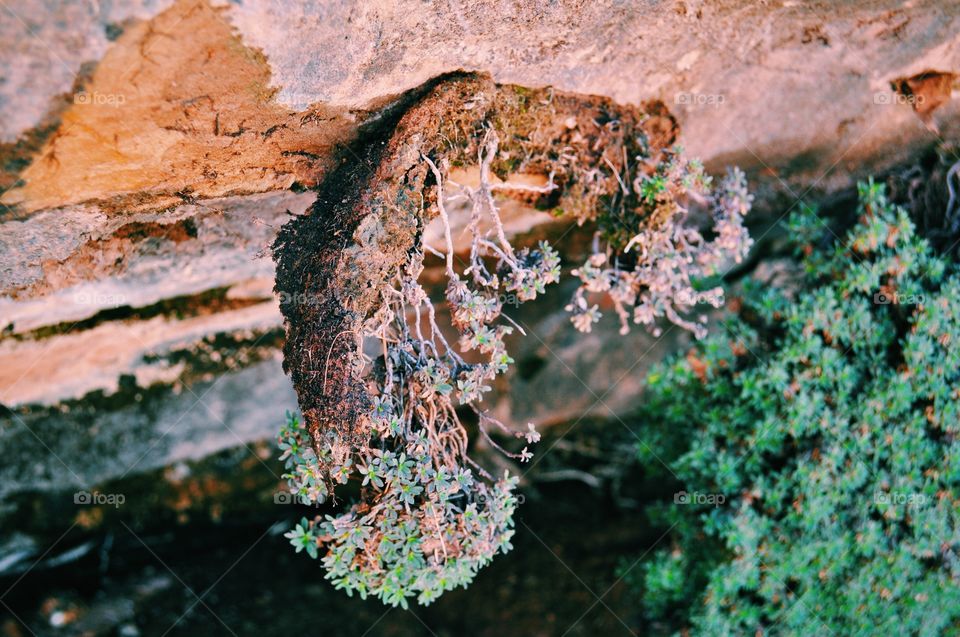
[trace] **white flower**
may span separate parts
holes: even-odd
[[[533,423],[528,423],[528,432],[524,434],[524,436],[529,444],[532,444],[540,441],[541,435],[536,430]]]

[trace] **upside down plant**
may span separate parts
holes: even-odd
[[[750,203],[739,173],[712,199],[702,169],[674,152],[672,122],[655,106],[648,113],[601,99],[496,85],[481,75],[442,80],[389,128],[389,141],[370,143],[332,174],[321,187],[314,212],[284,226],[277,241],[277,290],[295,291],[280,303],[288,326],[284,364],[293,377],[304,419],[290,418],[280,435],[290,490],[306,505],[336,499],[338,487],[359,482],[359,500],[340,514],[304,519],[287,536],[296,549],[321,559],[329,580],[349,594],[374,595],[387,604],[406,606],[410,597],[426,605],[445,591],[466,584],[496,553],[510,550],[517,477],[493,475],[468,455],[469,426],[489,448],[524,463],[539,435],[532,426],[516,431],[482,408],[484,395],[513,362],[504,339],[520,327],[502,311],[505,293],[523,302],[534,300],[561,276],[560,257],[548,243],[519,248],[510,244],[499,215],[501,197],[523,197],[541,207],[572,212],[579,222],[597,221],[610,265],[591,260],[609,286],[594,282],[576,294],[574,323],[580,324],[588,293],[609,293],[621,305],[643,306],[634,320],[650,325],[647,314],[684,322],[678,313],[691,307],[673,297],[724,257],[740,258],[749,242],[740,222]],[[445,275],[446,313],[457,340],[448,343],[437,310],[420,280],[427,253],[439,258]],[[710,242],[681,224],[687,200],[695,197],[715,202],[716,238]],[[450,192],[467,201],[470,250],[462,259],[456,254],[446,202]],[[472,187],[451,179],[452,167],[476,166],[480,184]],[[433,218],[444,228],[441,249],[424,245],[423,231]],[[509,181],[512,174],[542,174],[544,186],[520,185]]]
[[[467,190],[473,207],[470,229],[473,238],[469,264],[461,273],[455,269],[453,246],[442,195],[443,177],[433,160],[423,155],[437,186],[435,204],[445,226],[447,249],[443,256],[448,280],[446,296],[461,352],[476,351],[482,361],[469,364],[447,341],[437,323],[435,307],[419,282],[423,254],[397,272],[392,285],[383,288],[380,306],[362,326],[363,338],[377,343],[381,370],[372,374],[370,412],[363,417],[372,440],[359,449],[347,449],[334,441],[317,452],[305,443],[305,431],[292,417],[280,435],[291,489],[305,504],[323,500],[333,492],[333,483],[343,484],[356,472],[372,501],[316,525],[304,520],[289,536],[294,545],[317,556],[316,539],[330,547],[322,562],[337,588],[378,595],[385,603],[406,605],[406,596],[416,592],[418,603],[427,604],[444,591],[466,583],[498,551],[509,551],[516,479],[506,475],[497,480],[467,455],[467,433],[456,410],[460,405],[471,409],[479,421],[478,431],[491,446],[524,462],[533,456],[526,445],[517,453],[506,450],[487,432],[491,425],[532,445],[540,436],[532,427],[518,434],[478,406],[491,381],[513,364],[503,340],[514,328],[497,320],[502,316],[501,291],[515,293],[522,302],[533,299],[559,277],[559,256],[549,245],[515,251],[503,234],[487,178],[490,160],[496,152],[496,137],[492,133],[480,156],[481,187]],[[479,231],[480,214],[489,214],[497,226],[496,244]],[[482,258],[492,253],[498,256],[498,268],[491,272]]]
[[[960,633],[960,272],[952,260],[936,253],[916,231],[906,212],[888,202],[881,187],[871,182],[860,186],[859,223],[825,250],[823,223],[809,210],[793,216],[788,228],[805,255],[803,279],[796,290],[749,285],[738,314],[729,320],[725,330],[648,375],[648,401],[640,415],[641,458],[650,477],[673,482],[677,495],[648,509],[668,532],[659,550],[641,562],[627,561],[622,572],[642,594],[648,622],[687,635],[943,635]]]

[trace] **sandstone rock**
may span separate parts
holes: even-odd
[[[870,172],[883,169],[958,133],[957,76],[960,71],[960,8],[955,2],[680,0],[651,3],[373,1],[210,3],[199,0],[139,0],[127,3],[25,0],[0,10],[0,191],[0,357],[9,362],[0,381],[0,399],[35,428],[83,394],[126,396],[131,384],[173,394],[180,376],[230,379],[249,436],[267,436],[292,399],[288,380],[265,352],[232,368],[197,353],[221,339],[249,343],[248,335],[268,333],[280,323],[270,289],[274,273],[267,247],[290,214],[302,214],[313,200],[312,187],[334,166],[344,148],[431,77],[460,69],[490,72],[497,81],[608,96],[624,104],[659,98],[679,121],[682,144],[716,171],[733,162],[747,168],[759,197],[754,223],[766,227],[793,206],[798,196],[835,190]],[[559,290],[520,316],[533,334],[519,345],[520,373],[498,394],[496,410],[514,420],[564,422],[588,412],[605,417],[629,408],[637,398],[642,369],[676,344],[637,332],[620,342],[612,322],[585,339],[575,335],[562,312],[566,292]],[[169,426],[187,441],[217,424],[198,416],[161,418],[96,400],[115,431],[128,419]],[[527,209],[510,210],[510,228],[524,241],[559,227]],[[81,349],[94,341],[112,349],[105,359]],[[80,472],[83,481],[109,478],[108,471]],[[34,444],[36,454],[55,471],[58,462]],[[5,432],[21,426],[12,415],[4,417]],[[3,445],[30,443],[23,431]],[[196,448],[205,454],[230,440]]]

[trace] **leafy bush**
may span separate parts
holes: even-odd
[[[740,309],[720,333],[650,373],[639,453],[648,474],[676,480],[676,495],[651,507],[651,516],[670,531],[657,550],[637,563],[625,562],[620,573],[641,592],[648,622],[699,635],[940,635],[960,633],[960,371],[960,274],[955,264],[933,252],[904,211],[887,202],[883,188],[871,182],[860,185],[860,220],[847,236],[824,249],[824,225],[809,209],[794,215],[788,225],[804,256],[802,282],[795,292],[748,283]]]

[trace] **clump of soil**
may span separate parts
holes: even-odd
[[[536,206],[571,215],[579,222],[635,213],[640,207],[622,187],[622,176],[654,171],[658,154],[676,141],[677,124],[662,103],[619,105],[606,98],[493,83],[489,76],[460,74],[442,77],[411,93],[411,105],[386,114],[343,154],[339,165],[320,186],[317,201],[309,214],[283,226],[274,247],[282,312],[286,321],[285,368],[291,374],[308,430],[318,450],[326,436],[356,449],[370,437],[360,424],[371,402],[361,375],[362,321],[377,309],[382,288],[389,286],[401,269],[419,266],[421,234],[436,211],[435,181],[425,156],[439,166],[456,167],[476,165],[487,133],[494,132],[501,143],[490,169],[502,180],[513,174],[532,174],[550,177],[558,188],[537,198]],[[651,158],[649,167],[637,162],[637,158]]]

